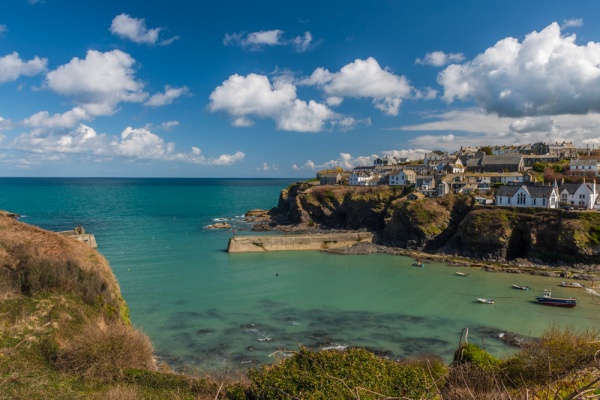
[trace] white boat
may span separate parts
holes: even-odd
[[[493,304],[496,302],[492,299],[487,299],[481,298],[477,298],[477,301],[481,303],[489,304]]]
[[[571,288],[584,288],[585,286],[577,282],[564,282],[563,280],[559,286]]]
[[[512,284],[512,288],[522,290],[528,290],[530,289],[529,286],[523,286],[514,284],[513,286]]]
[[[468,273],[457,271],[455,274],[459,276],[467,277],[470,276],[470,273]]]

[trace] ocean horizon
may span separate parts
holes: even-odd
[[[212,230],[205,228],[216,221],[228,221],[240,235],[251,233],[251,227],[242,216],[250,209],[269,209],[277,205],[280,191],[299,179],[267,178],[69,178],[0,178],[0,209],[21,214],[21,221],[55,231],[66,230],[81,225],[96,237],[99,252],[108,259],[130,309],[133,324],[149,335],[161,360],[174,367],[207,371],[242,370],[275,360],[290,351],[305,347],[314,349],[363,347],[393,359],[434,353],[449,362],[464,328],[469,328],[471,341],[482,344],[494,355],[503,356],[515,351],[498,338],[503,333],[512,332],[525,337],[536,337],[552,326],[592,327],[598,324],[597,290],[578,290],[578,307],[568,310],[537,305],[534,298],[549,286],[557,296],[573,295],[572,289],[558,287],[560,279],[534,276],[486,272],[469,268],[470,278],[459,277],[454,273],[463,269],[433,262],[416,269],[411,258],[379,254],[364,256],[334,255],[316,251],[228,254],[226,249],[231,230]],[[533,290],[519,291],[511,288],[512,284],[529,285]],[[479,297],[496,299],[493,305],[477,303]]]

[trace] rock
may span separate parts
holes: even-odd
[[[231,225],[227,223],[223,222],[220,222],[210,225],[207,226],[206,229],[231,229]]]
[[[273,229],[266,223],[257,223],[259,224],[255,224],[251,230],[257,232],[261,232],[270,231]]]

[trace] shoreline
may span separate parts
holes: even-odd
[[[412,250],[362,242],[345,249],[337,249],[321,250],[329,253],[343,255],[366,255],[374,253],[382,253],[391,255],[404,256],[417,260],[444,263],[450,266],[476,268],[480,268],[488,272],[498,272],[518,274],[525,273],[536,276],[553,277],[590,281],[593,282],[600,281],[600,273],[581,270],[574,267],[555,266],[536,264],[526,260],[522,260],[528,265],[520,265],[507,262],[478,260],[444,254],[434,254],[416,250]]]

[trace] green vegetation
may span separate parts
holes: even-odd
[[[317,352],[301,349],[273,365],[265,365],[252,370],[243,376],[212,378],[207,376],[196,377],[173,373],[166,365],[156,365],[149,338],[129,325],[127,308],[105,258],[81,243],[10,220],[0,214],[0,352],[0,399],[230,399],[234,400],[283,399],[435,399],[439,400],[470,399],[589,399],[600,397],[599,381],[600,330],[550,329],[539,339],[528,342],[511,358],[497,359],[475,344],[461,343],[451,364],[446,366],[436,356],[399,361],[383,359],[364,349],[333,350]],[[589,236],[597,235],[598,217],[587,216],[577,222],[587,224]]]
[[[276,366],[263,366],[262,368],[250,371],[251,389],[256,398],[277,399],[302,398],[309,399],[378,399],[387,397],[420,398],[435,398],[429,394],[435,393],[435,386],[442,378],[445,369],[438,360],[433,361],[434,365],[429,369],[421,363],[410,363],[404,364],[379,358],[366,350],[354,349],[341,352],[333,351],[313,352],[302,349]]]

